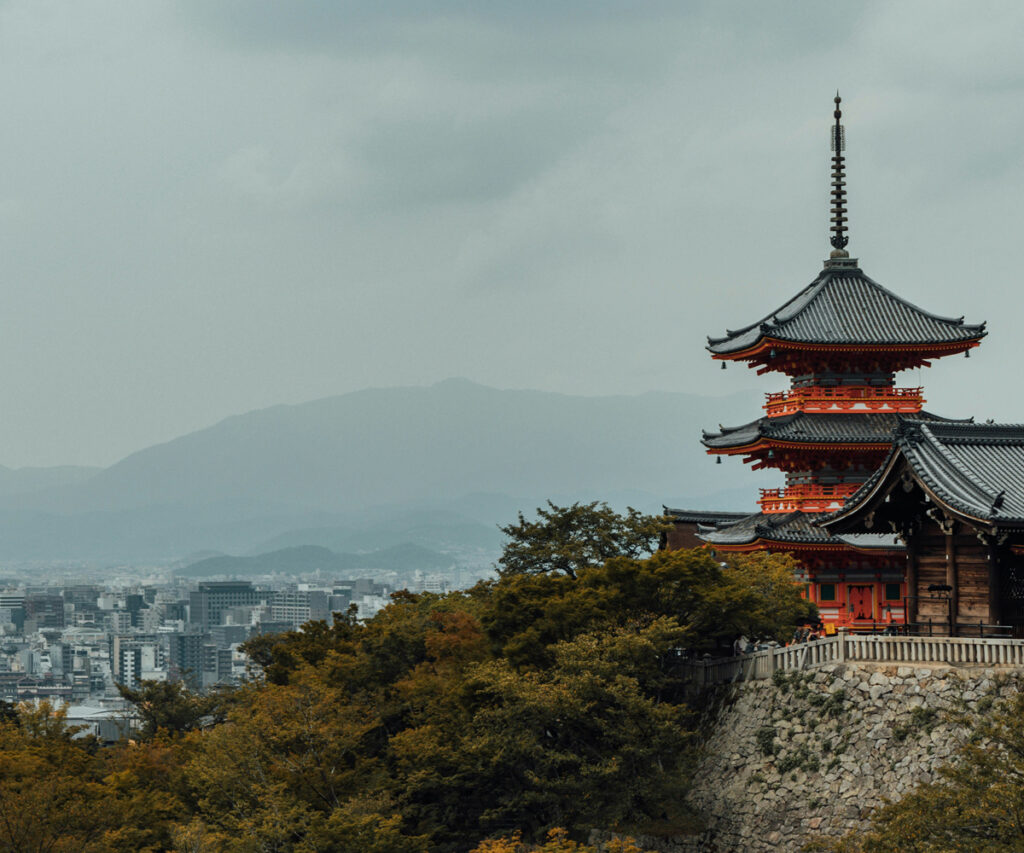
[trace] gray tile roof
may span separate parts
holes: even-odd
[[[750,513],[744,512],[711,511],[678,509],[663,506],[664,514],[675,521],[686,523],[695,523],[703,525],[713,525],[738,521],[746,517]]]
[[[866,443],[889,444],[900,420],[948,422],[938,416],[925,412],[900,415],[893,413],[801,413],[771,418],[765,417],[738,427],[721,427],[718,433],[703,432],[702,443],[710,449],[726,449],[748,445],[762,438],[779,441],[801,443],[816,443],[861,444]]]
[[[900,550],[902,546],[895,544],[893,534],[858,534],[839,537],[828,534],[814,523],[819,516],[798,511],[786,514],[772,514],[756,513],[729,525],[703,529],[700,534],[701,538],[713,545],[734,546],[750,544],[760,539],[795,545],[844,545],[864,549]]]
[[[843,509],[821,519],[826,521],[855,515],[862,504],[875,494],[878,486],[903,459],[910,471],[937,501],[956,513],[1002,527],[1024,527],[1024,425],[947,423],[914,423],[901,421],[888,459],[856,493],[848,499]]]
[[[868,277],[859,268],[825,269],[814,281],[781,307],[756,323],[718,338],[708,338],[708,349],[716,355],[742,351],[769,337],[777,340],[811,344],[900,345],[942,344],[974,340],[985,335],[985,324],[965,325],[962,318],[945,318],[929,313],[902,299]]]

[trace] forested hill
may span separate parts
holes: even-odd
[[[141,451],[83,480],[11,497],[0,491],[0,558],[178,558],[201,549],[248,554],[282,536],[279,546],[329,543],[296,540],[292,531],[345,526],[347,536],[356,528],[351,515],[374,509],[373,525],[413,509],[455,511],[447,531],[468,521],[490,528],[509,521],[514,509],[535,507],[550,497],[562,503],[598,499],[655,510],[662,503],[686,502],[729,509],[750,508],[760,478],[738,463],[714,466],[699,442],[702,428],[748,420],[758,414],[760,401],[755,393],[716,398],[674,393],[649,393],[633,396],[588,397],[533,391],[498,390],[463,380],[450,380],[428,387],[371,389],[292,406],[278,406],[229,418],[208,428]],[[729,492],[743,496],[743,506],[719,498]],[[430,547],[431,535],[406,539]],[[377,543],[376,548],[399,544],[402,539]]]
[[[753,393],[720,398],[656,392],[634,396],[587,397],[543,392],[493,389],[463,380],[450,380],[428,387],[371,389],[293,406],[278,406],[229,418],[208,428],[135,453],[80,485],[60,490],[34,503],[42,508],[81,510],[125,510],[157,504],[214,505],[219,503],[305,507],[342,511],[383,504],[438,502],[481,491],[542,497],[574,490],[586,497],[600,497],[612,491],[636,490],[669,496],[679,494],[682,484],[695,491],[718,490],[748,482],[749,474],[737,466],[713,469],[699,442],[702,428],[756,418],[760,402]]]

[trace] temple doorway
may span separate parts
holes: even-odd
[[[851,621],[874,621],[873,585],[849,585],[848,590],[848,607]]]

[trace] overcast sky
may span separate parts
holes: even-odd
[[[830,98],[841,88],[847,137],[851,252],[870,276],[930,311],[989,323],[990,336],[969,360],[949,359],[901,383],[925,382],[932,412],[1024,421],[1020,382],[1024,295],[1020,282],[1024,220],[1024,7],[1016,3],[875,3],[389,2],[217,0],[0,0],[0,463],[9,465],[102,464],[239,412],[375,386],[429,384],[456,375],[499,387],[599,394],[660,390],[720,393],[785,384],[738,367],[721,372],[703,350],[706,336],[755,321],[814,278],[827,255]]]

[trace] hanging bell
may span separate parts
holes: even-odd
[[[721,369],[724,370],[727,368],[727,365],[725,361],[724,360],[721,364]]]
[[[716,464],[722,464],[722,460],[720,456],[717,456],[716,459]]]

